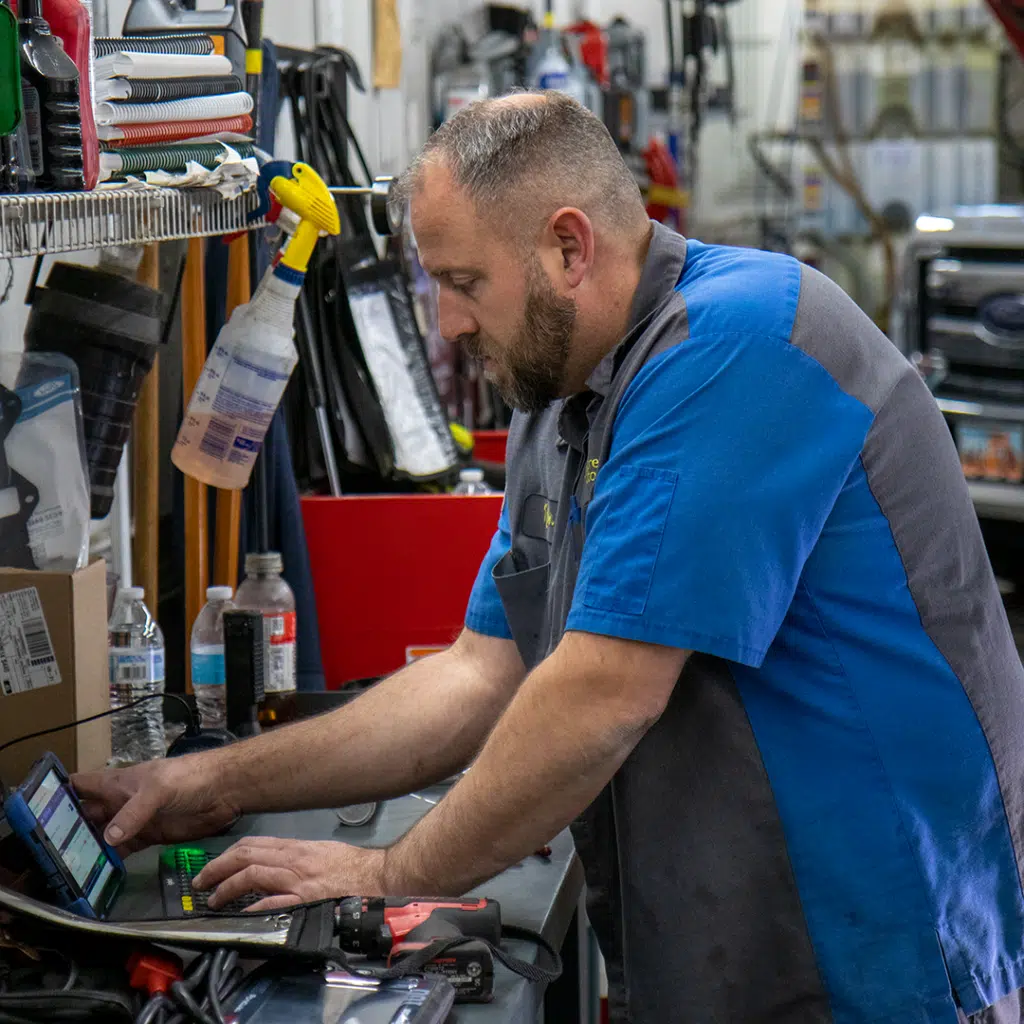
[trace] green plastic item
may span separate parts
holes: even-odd
[[[10,8],[0,0],[0,135],[10,135],[16,131],[22,116],[22,96],[20,78],[19,40],[18,22]]]
[[[6,3],[0,0],[0,193],[17,191],[17,167],[15,157],[15,134],[23,116],[23,105],[20,75],[20,49],[18,20]]]

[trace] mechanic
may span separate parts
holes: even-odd
[[[1024,678],[949,431],[921,378],[840,288],[788,256],[691,242],[647,220],[641,194],[601,122],[562,94],[524,94],[470,105],[436,131],[402,180],[423,265],[439,284],[441,332],[483,360],[488,375],[514,407],[504,511],[468,603],[465,631],[448,651],[406,667],[345,708],[218,751],[75,779],[110,841],[125,848],[210,835],[244,812],[335,806],[396,796],[474,765],[433,811],[389,850],[268,838],[241,840],[199,876],[215,905],[256,889],[262,909],[345,894],[459,894],[522,859],[571,822],[587,876],[591,918],[607,961],[613,1021],[816,1023],[1019,1021],[1023,965]]]

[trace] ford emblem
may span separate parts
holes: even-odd
[[[983,327],[996,336],[1009,341],[1024,343],[1024,294],[1004,294],[991,297],[983,301],[978,308],[978,317]]]

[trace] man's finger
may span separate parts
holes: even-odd
[[[245,909],[245,913],[257,913],[292,907],[297,905],[302,902],[296,895],[279,895],[265,898]]]
[[[257,836],[246,836],[240,843],[248,846],[255,847],[281,849],[284,850],[291,846],[298,845],[304,841],[277,837],[255,835]]]
[[[227,878],[248,866],[259,863],[285,867],[295,859],[286,851],[273,844],[264,844],[254,841],[260,837],[247,837],[237,842],[226,851],[208,863],[192,881],[193,887],[201,891],[211,889]]]
[[[72,774],[70,780],[73,788],[80,799],[91,799],[101,803],[107,803],[113,795],[111,791],[118,788],[114,782],[111,771],[94,771]]]
[[[164,802],[163,794],[158,786],[148,785],[134,793],[106,826],[104,837],[109,844],[115,846],[125,846],[135,839],[151,820]]]
[[[102,801],[91,799],[83,799],[81,802],[82,811],[87,820],[97,825],[103,825],[110,817],[106,803]]]
[[[269,895],[277,895],[293,892],[298,880],[294,872],[287,868],[260,864],[254,864],[244,868],[223,881],[209,897],[208,905],[215,910],[227,903],[252,892],[265,893]]]

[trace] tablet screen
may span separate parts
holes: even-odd
[[[29,809],[38,822],[51,845],[53,854],[58,857],[92,908],[98,913],[104,904],[103,894],[114,873],[114,866],[84,818],[74,797],[62,783],[55,771],[50,770],[27,802]]]

